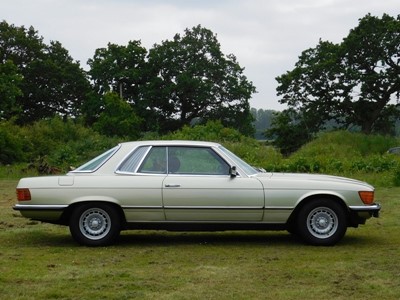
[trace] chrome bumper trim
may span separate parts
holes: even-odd
[[[381,205],[378,203],[376,203],[371,205],[365,206],[349,206],[349,209],[356,212],[369,212],[375,217],[379,217],[379,212],[381,209]]]
[[[33,205],[21,204],[17,204],[12,208],[15,210],[21,211],[26,210],[34,211],[35,210],[41,211],[46,210],[51,211],[55,210],[56,211],[63,210],[69,206],[67,205]]]

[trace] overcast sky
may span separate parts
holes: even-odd
[[[215,0],[80,0],[0,0],[0,19],[16,26],[34,27],[47,43],[51,40],[59,41],[75,60],[79,60],[83,68],[87,69],[86,61],[94,56],[95,49],[107,46],[108,42],[125,46],[129,40],[141,40],[143,46],[148,50],[156,43],[172,39],[176,33],[183,33],[185,28],[191,28],[199,24],[215,33],[224,53],[236,55],[239,64],[245,68],[245,75],[251,80],[258,90],[251,101],[251,106],[256,108],[280,110],[286,108],[279,104],[276,94],[276,77],[293,68],[303,50],[316,46],[320,39],[338,43],[359,23],[359,19],[369,13],[380,18],[385,13],[396,17],[400,12],[400,0]]]

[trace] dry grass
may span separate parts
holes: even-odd
[[[128,231],[123,233],[118,244],[112,247],[96,248],[79,247],[72,239],[66,227],[33,222],[23,218],[11,209],[15,201],[15,180],[0,180],[0,299],[218,299],[400,299],[400,188],[378,189],[377,198],[383,205],[382,218],[369,220],[366,225],[356,229],[350,229],[341,243],[333,247],[315,247],[303,245],[285,232],[258,232],[252,231],[201,233],[173,233],[162,231]]]

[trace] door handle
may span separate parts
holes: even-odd
[[[182,186],[179,184],[166,184],[165,187],[172,188],[176,188]]]

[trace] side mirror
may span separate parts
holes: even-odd
[[[237,173],[236,166],[233,166],[231,167],[229,173],[230,171],[230,176],[232,177],[236,177],[237,175]]]

